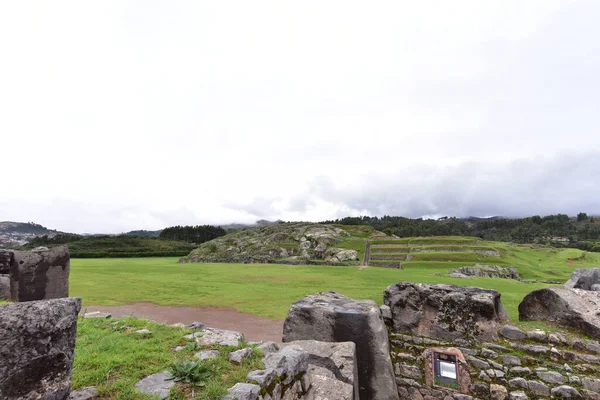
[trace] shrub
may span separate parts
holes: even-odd
[[[185,360],[181,361],[175,362],[171,368],[170,372],[172,376],[167,379],[177,382],[187,383],[196,386],[204,386],[206,379],[210,378],[211,374],[207,367],[200,360],[194,361]]]

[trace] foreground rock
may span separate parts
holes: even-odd
[[[307,376],[311,384],[307,394],[307,399],[329,399],[348,400],[359,399],[358,375],[356,353],[356,345],[352,342],[344,342],[336,343],[322,342],[311,340],[302,340],[288,343],[301,348],[309,354]]]
[[[577,289],[570,289],[558,287],[551,287],[533,291],[525,297],[519,306],[519,319],[525,321],[550,321],[563,326],[571,328],[600,340],[600,318],[597,314],[600,307],[600,292]]]
[[[394,400],[398,399],[393,369],[390,357],[387,330],[383,322],[379,308],[375,302],[370,300],[354,300],[334,292],[327,292],[307,296],[292,305],[284,322],[283,341],[288,342],[300,340],[314,340],[328,342],[353,342],[356,346],[360,395],[362,399]]]
[[[196,342],[201,345],[215,345],[239,347],[239,342],[244,340],[244,335],[238,332],[215,328],[204,328],[190,335],[186,336],[188,338],[195,338]]]
[[[493,290],[489,290],[473,287],[463,287],[442,284],[434,285],[402,282],[389,286],[384,293],[384,303],[391,308],[394,329],[398,332],[449,340],[458,339],[497,340],[499,327],[509,318],[500,300],[500,294]]]
[[[31,251],[15,251],[11,263],[10,277],[11,281],[11,300],[19,302],[69,297],[68,296],[69,279],[70,269],[70,258],[67,246],[61,246],[50,249],[43,247],[35,249]]]
[[[163,400],[168,398],[171,387],[175,384],[173,380],[169,380],[171,374],[167,371],[163,371],[163,372],[151,375],[146,377],[141,380],[135,385],[135,389],[141,393],[153,396],[158,397]]]
[[[94,387],[85,387],[72,392],[71,393],[68,399],[71,400],[91,400],[97,398],[98,394],[98,390]]]
[[[450,270],[450,275],[458,277],[473,277],[496,278],[510,279],[521,280],[517,270],[513,267],[506,268],[495,265],[482,265],[478,264],[474,266],[466,266]]]
[[[81,298],[64,298],[45,301],[36,301],[11,304],[0,306],[0,398],[9,400],[14,399],[65,399],[69,396],[71,385],[71,375],[76,337],[77,317],[81,307]]]

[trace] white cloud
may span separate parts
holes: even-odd
[[[287,219],[326,219],[353,213],[455,214],[542,213],[546,210],[599,212],[594,177],[583,173],[578,185],[591,188],[568,202],[553,197],[540,200],[527,181],[511,179],[516,160],[525,160],[533,170],[539,158],[583,160],[600,147],[598,103],[600,55],[595,17],[600,9],[596,2],[528,1],[385,2],[376,4],[348,1],[287,3],[272,1],[242,2],[59,1],[55,2],[5,2],[0,5],[0,79],[0,128],[4,177],[12,189],[0,195],[0,220],[33,220],[61,230],[115,232],[133,229],[157,229],[166,225],[250,221],[264,216]],[[498,195],[488,199],[480,193],[488,186],[474,172],[492,164],[499,186],[525,194],[519,203]],[[396,190],[382,191],[373,200],[374,181],[390,187],[406,185],[421,197],[399,202]],[[337,187],[334,201],[315,192],[316,177]],[[558,185],[549,169],[540,169],[538,192]],[[450,170],[467,183],[447,190],[439,180]]]

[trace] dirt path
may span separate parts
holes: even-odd
[[[180,323],[187,324],[198,321],[203,322],[206,326],[242,332],[248,341],[271,340],[277,342],[281,342],[283,327],[283,321],[269,320],[250,314],[241,313],[232,309],[220,308],[203,308],[168,306],[161,306],[151,303],[136,303],[120,306],[90,306],[82,308],[82,312],[102,311],[111,313],[114,317],[131,316],[149,319],[161,323],[169,324]]]

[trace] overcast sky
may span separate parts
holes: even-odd
[[[596,1],[322,1],[59,1],[5,1],[0,3],[0,158],[3,182],[0,192],[0,220],[35,221],[51,228],[74,232],[119,232],[137,229],[157,229],[176,224],[252,222],[258,219],[319,220],[351,215],[458,216],[523,215],[586,212],[600,215],[600,2]]]

